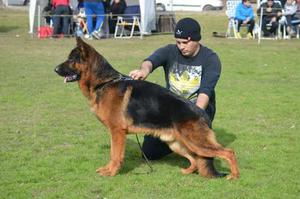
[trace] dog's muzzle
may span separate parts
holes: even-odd
[[[71,71],[66,72],[61,66],[62,65],[60,65],[56,67],[54,71],[59,75],[63,77],[64,77],[64,83],[72,82],[77,81],[80,79],[80,75],[77,74]]]

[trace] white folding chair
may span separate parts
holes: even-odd
[[[134,33],[136,33],[140,35],[140,38],[142,38],[142,34],[140,22],[140,6],[138,5],[133,5],[131,6],[127,6],[124,12],[124,16],[119,16],[117,19],[117,21],[115,29],[114,38],[121,38],[128,39],[133,37]]]
[[[228,18],[228,25],[226,35],[227,38],[238,38],[237,33],[237,24],[235,18],[235,16],[236,8],[241,1],[242,0],[227,0],[226,5],[227,9],[226,10],[226,14]]]
[[[132,22],[127,21],[122,17],[119,16],[117,20],[114,36],[114,38],[122,38],[127,39],[132,38],[135,32],[137,32],[140,36],[142,38],[140,21],[138,17],[134,16],[132,18]],[[127,28],[129,29],[126,29]]]

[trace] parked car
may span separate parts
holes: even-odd
[[[157,10],[162,11],[201,11],[214,10],[218,10],[222,9],[224,5],[222,0],[156,0],[156,4]]]
[[[29,2],[29,0],[8,0],[8,5],[16,5],[20,6],[27,5]]]

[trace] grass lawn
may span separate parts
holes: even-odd
[[[0,139],[0,198],[6,199],[27,198],[97,198],[118,199],[151,198],[155,199],[176,198],[229,198],[289,198],[299,198],[300,194],[300,146],[299,142],[300,132],[300,97],[299,93],[300,81],[300,39],[271,41],[263,40],[259,46],[256,40],[234,40],[211,37],[213,31],[224,32],[228,24],[224,13],[216,12],[200,14],[182,13],[176,17],[192,16],[201,22],[203,36],[202,43],[218,52],[222,62],[222,75],[217,88],[217,113],[214,123],[214,127],[218,140],[227,147],[233,148],[236,152],[241,173],[240,179],[233,181],[222,179],[205,179],[196,174],[184,176],[180,173],[180,167],[188,166],[187,160],[173,154],[151,163],[155,172],[148,173],[149,169],[142,159],[135,136],[128,137],[124,166],[116,177],[101,177],[94,170],[108,162],[109,158],[110,138],[108,132],[97,120],[89,110],[88,104],[75,83],[65,85],[62,78],[53,73],[54,67],[65,59],[75,44],[75,39],[63,39],[59,40],[31,38],[28,34],[28,17],[26,12],[0,9]],[[114,67],[125,74],[138,67],[142,60],[159,47],[174,42],[172,35],[153,35],[143,39],[119,40],[109,39],[97,41],[89,41]],[[159,69],[152,74],[148,80],[164,85],[163,71]],[[228,164],[218,159],[214,162],[218,170],[228,172]]]

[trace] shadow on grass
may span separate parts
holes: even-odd
[[[221,128],[217,128],[213,129],[216,135],[217,141],[225,147],[232,143],[236,138],[236,135],[228,133],[227,133],[225,129]]]
[[[128,139],[126,144],[126,148],[125,163],[122,168],[120,172],[124,174],[129,172],[133,170],[141,165],[146,163],[142,158],[141,152],[137,142],[135,142],[132,140]],[[151,161],[150,164],[153,164],[153,162],[157,163],[166,164],[173,166],[177,168],[186,168],[190,166],[189,161],[186,159],[178,155],[173,153],[159,160],[155,161]],[[217,128],[218,129],[214,129],[218,142],[222,144],[225,147],[231,143],[237,138],[234,134],[227,133],[225,129]],[[214,164],[217,170],[222,173],[229,173],[229,165],[223,160],[219,159],[215,159]],[[145,168],[145,170],[139,173],[134,173],[137,174],[148,174],[150,169],[151,168]],[[226,167],[221,167],[223,166],[225,162]]]
[[[20,28],[16,26],[0,26],[0,33],[4,33],[9,32],[13,30]]]

